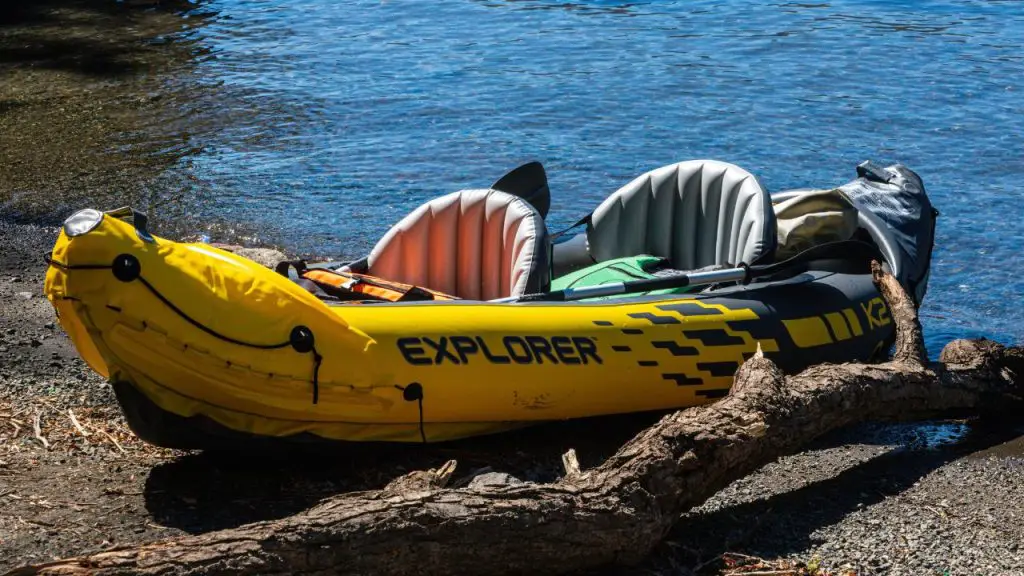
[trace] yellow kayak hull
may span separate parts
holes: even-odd
[[[329,440],[422,442],[449,440],[539,422],[608,414],[682,408],[712,401],[728,392],[735,368],[759,348],[795,366],[815,358],[858,358],[877,353],[893,335],[884,305],[869,283],[812,313],[794,308],[797,302],[768,305],[749,294],[719,298],[678,295],[581,303],[494,303],[467,301],[329,305],[287,278],[249,260],[205,244],[181,243],[151,236],[122,219],[106,214],[94,228],[73,237],[62,231],[52,253],[44,290],[84,361],[123,390],[126,385],[136,396],[183,423],[196,417],[236,434],[273,438],[311,435]]]

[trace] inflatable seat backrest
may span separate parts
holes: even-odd
[[[544,291],[550,283],[550,242],[546,226],[540,213],[528,202],[518,197],[492,189],[459,190],[425,203],[397,223],[375,246],[367,258],[365,273],[382,278],[419,286],[465,299],[487,300]]]
[[[770,197],[753,175],[735,165],[713,160],[692,160],[665,166],[641,175],[608,197],[591,215],[586,232],[589,252],[596,262],[640,254],[650,254],[668,258],[675,269],[690,270],[715,265],[751,264],[772,257],[776,241],[776,225]]]

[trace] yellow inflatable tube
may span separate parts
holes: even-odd
[[[732,307],[683,296],[655,300],[582,304],[548,303],[510,304],[464,301],[328,305],[294,282],[254,262],[204,244],[179,243],[152,236],[128,221],[127,215],[84,210],[69,220],[52,253],[44,291],[59,313],[60,322],[87,363],[115,383],[129,385],[161,410],[181,418],[202,416],[231,431],[268,438],[306,433],[333,440],[439,441],[495,431],[530,422],[681,407],[705,403],[727,392],[733,373],[721,367],[737,366],[760,345],[767,353],[779,350],[776,338],[758,338],[740,327],[760,317],[751,307]]]

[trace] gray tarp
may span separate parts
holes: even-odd
[[[865,235],[878,246],[886,259],[886,266],[900,281],[919,306],[925,297],[929,275],[937,212],[929,201],[921,177],[900,163],[883,168],[867,160],[857,167],[858,178],[834,189],[820,190],[804,189],[781,192],[772,196],[779,229],[778,259],[787,257],[814,244]]]

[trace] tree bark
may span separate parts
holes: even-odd
[[[986,411],[1019,402],[1024,388],[1024,348],[1006,348],[989,340],[953,341],[943,351],[941,364],[928,364],[914,304],[894,279],[876,268],[873,275],[897,325],[897,349],[892,361],[881,364],[818,365],[788,377],[759,353],[739,367],[731,393],[719,402],[670,414],[623,446],[613,457],[594,469],[580,471],[573,454],[566,457],[567,476],[552,484],[473,484],[459,488],[444,488],[452,471],[452,462],[437,471],[417,472],[399,478],[383,490],[339,495],[293,517],[20,568],[8,574],[281,574],[352,574],[559,573],[613,563],[631,563],[642,559],[662,539],[681,514],[740,477],[830,431],[864,420],[925,418],[951,410]]]

